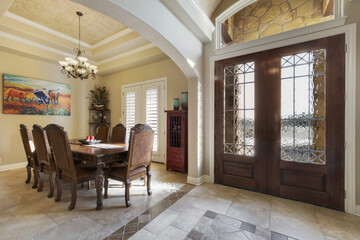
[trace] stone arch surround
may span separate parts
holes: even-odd
[[[78,3],[95,10],[116,20],[127,26],[140,34],[152,42],[171,58],[179,67],[188,79],[189,104],[188,117],[188,183],[199,184],[201,180],[203,160],[203,126],[202,122],[203,114],[202,104],[203,88],[203,83],[202,79],[203,73],[203,43],[173,15],[167,7],[159,0],[152,1],[134,0],[70,0]],[[189,65],[188,60],[195,63],[194,68]]]

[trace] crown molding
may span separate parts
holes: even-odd
[[[79,40],[69,36],[42,25],[27,19],[20,16],[7,11],[4,15],[5,16],[22,23],[33,27],[51,34],[63,39],[67,40],[76,44],[78,44]],[[124,36],[132,32],[133,32],[133,30],[129,28],[127,28],[106,38],[94,44],[89,44],[83,41],[80,41],[80,42],[82,46],[92,50],[102,46],[116,39]]]
[[[54,53],[61,55],[65,57],[70,55],[74,53],[71,53],[63,51],[50,47],[38,43],[30,40],[25,39],[21,37],[16,36],[2,31],[0,31],[0,36],[3,37],[16,41],[32,46]]]
[[[113,57],[108,58],[104,60],[97,62],[98,65],[106,64],[107,63],[112,62],[121,58],[128,57],[126,56],[132,55],[139,52],[155,47],[157,47],[152,43],[148,43],[150,44],[147,44],[137,48],[131,50],[120,54]]]
[[[179,2],[181,5],[189,15],[193,18],[194,22],[198,24],[200,29],[202,29],[206,31],[210,41],[212,40],[212,34],[215,29],[214,25],[207,15],[198,5],[194,0],[184,0]]]
[[[212,42],[212,34],[215,29],[215,27],[204,11],[200,8],[194,0],[160,0],[165,4],[167,8],[171,10],[174,15],[200,40],[204,43]]]
[[[17,21],[33,27],[46,32],[52,34],[56,36],[72,42],[78,44],[79,40],[71,37],[65,34],[59,32],[47,27],[17,15],[7,11],[4,15],[4,16],[8,17]],[[85,42],[81,41],[80,40],[81,45],[88,48],[91,48],[91,45]]]
[[[133,30],[129,28],[127,28],[123,30],[100,41],[92,45],[90,45],[90,49],[95,49],[104,45],[112,41],[117,39],[118,38],[122,37],[132,32],[133,32]]]

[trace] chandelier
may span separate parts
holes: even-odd
[[[80,45],[80,18],[83,14],[80,12],[76,12],[76,13],[79,17],[79,47],[76,49],[74,49],[76,56],[75,58],[67,57],[65,57],[65,61],[58,61],[59,63],[62,67],[61,71],[63,74],[67,74],[68,79],[69,78],[73,77],[73,78],[88,79],[90,75],[94,80],[96,77],[96,73],[98,72],[97,68],[98,67],[87,62],[89,60],[84,56],[85,54],[85,50],[81,50]]]

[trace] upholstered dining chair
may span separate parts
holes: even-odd
[[[117,124],[114,128],[113,126],[111,137],[111,142],[116,143],[125,143],[126,135],[126,128],[123,124],[119,123],[121,124]]]
[[[102,142],[107,142],[109,137],[109,126],[106,124],[105,124],[98,126],[96,129],[96,134],[95,139],[98,140],[102,140]]]
[[[108,188],[108,178],[114,179],[120,181],[122,181],[125,185],[125,202],[127,207],[131,206],[129,194],[130,188],[130,182],[135,179],[146,176],[147,178],[147,194],[151,196],[151,171],[150,173],[151,165],[152,152],[154,137],[154,132],[149,125],[138,125],[131,129],[128,149],[127,162],[126,166],[123,166],[123,164],[117,163],[112,164],[105,175],[105,193],[104,197],[107,198]]]
[[[48,136],[50,146],[54,157],[54,161],[56,166],[56,174],[57,172],[56,180],[57,192],[55,200],[56,202],[60,201],[62,193],[62,180],[72,183],[71,190],[71,202],[69,206],[69,210],[73,210],[76,204],[77,196],[76,188],[78,183],[82,183],[91,180],[95,178],[96,168],[94,167],[80,167],[79,165],[75,166],[72,154],[68,137],[67,132],[64,131],[62,127],[56,124],[51,124],[46,127],[46,131]]]
[[[25,152],[27,160],[27,167],[26,165],[27,173],[27,178],[25,182],[26,184],[30,183],[31,177],[31,169],[33,169],[34,179],[34,183],[32,187],[33,189],[37,188],[38,182],[38,169],[39,165],[37,159],[35,148],[33,142],[32,136],[30,130],[27,129],[26,125],[22,124],[20,124],[20,132]]]
[[[53,197],[55,181],[56,171],[53,158],[50,149],[46,132],[47,131],[40,126],[35,124],[32,131],[33,139],[37,155],[37,159],[39,164],[39,179],[40,183],[38,187],[39,192],[43,190],[44,182],[44,173],[49,174],[50,189],[48,195],[49,198]]]

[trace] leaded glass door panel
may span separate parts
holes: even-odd
[[[276,83],[279,97],[275,114],[280,118],[276,124],[279,131],[276,132],[276,160],[271,165],[271,194],[342,210],[344,209],[344,129],[345,103],[344,99],[345,93],[345,53],[344,49],[345,43],[344,35],[340,35],[273,50],[268,53],[275,62],[279,70],[273,73],[271,78],[277,79]]]
[[[345,114],[344,89],[345,69],[344,34],[249,55],[219,61],[215,63],[215,182],[267,193],[278,196],[311,203],[342,210],[344,209],[344,118]]]
[[[215,129],[216,133],[216,154],[218,159],[222,159],[217,164],[216,171],[219,170],[217,176],[216,182],[259,191],[266,192],[267,188],[266,181],[267,177],[266,168],[266,162],[259,161],[262,153],[260,146],[262,139],[257,128],[262,129],[261,123],[262,113],[257,109],[261,110],[261,103],[262,99],[257,99],[258,93],[262,78],[261,66],[265,63],[260,55],[253,54],[248,56],[222,61],[217,63],[216,68],[218,75],[216,82],[216,112],[222,112],[216,115],[217,128]]]

